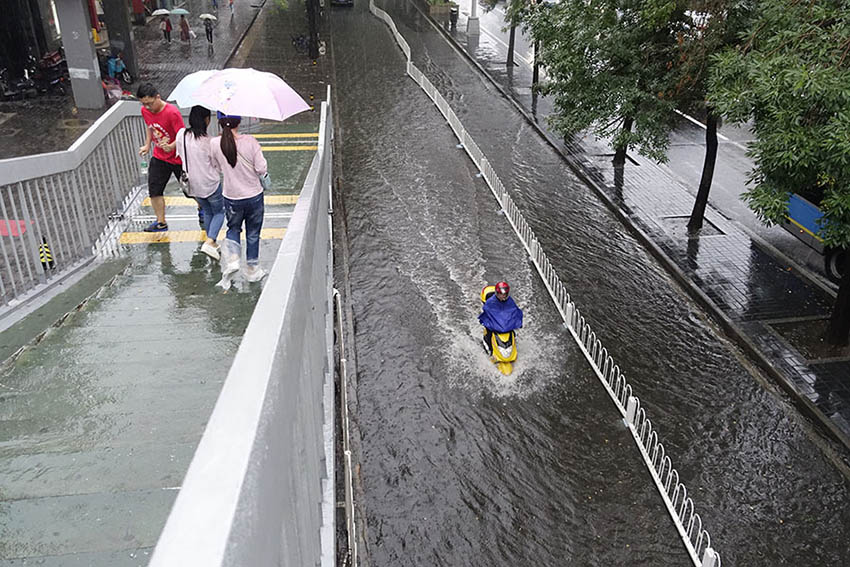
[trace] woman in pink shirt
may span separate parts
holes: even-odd
[[[238,270],[241,253],[240,235],[244,223],[246,236],[246,256],[247,260],[246,279],[250,281],[260,281],[266,273],[258,266],[260,232],[262,227],[264,212],[263,185],[260,178],[268,179],[268,167],[259,143],[253,136],[237,133],[242,117],[225,115],[218,113],[222,135],[211,139],[210,150],[213,166],[223,175],[223,192],[227,222],[227,230],[225,244],[225,256],[226,260],[222,272],[227,282],[229,276]]]
[[[219,173],[211,163],[210,148],[210,139],[206,133],[212,113],[205,107],[196,105],[191,108],[189,119],[190,127],[181,129],[177,134],[174,143],[163,147],[169,151],[176,151],[183,164],[183,171],[187,173],[189,180],[189,192],[198,204],[206,236],[201,251],[215,260],[220,260],[220,247],[216,241],[224,221],[224,204]]]

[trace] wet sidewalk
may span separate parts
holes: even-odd
[[[198,37],[188,42],[181,42],[179,34],[179,16],[172,16],[172,43],[166,44],[158,27],[159,18],[149,18],[145,26],[133,26],[139,74],[134,83],[127,88],[133,95],[141,82],[152,82],[165,97],[184,75],[198,70],[224,68],[237,52],[248,30],[267,0],[234,0],[234,12],[232,17],[225,3],[218,11],[212,10],[210,0],[182,0],[175,3],[175,7],[182,7],[190,11],[189,24]],[[66,96],[44,95],[21,101],[0,101],[0,159],[48,152],[66,150],[98,118],[107,111],[108,107],[97,110],[76,109],[70,89]],[[217,13],[212,46],[206,41],[203,24],[197,17],[204,12]]]
[[[123,258],[109,264],[115,276],[55,323],[42,317],[47,329],[0,367],[0,567],[37,564],[49,567],[115,567],[147,565],[262,289],[263,282],[247,282],[240,272],[227,293],[214,286],[221,278],[220,265],[199,251],[203,237],[194,202],[183,197],[173,180],[166,190],[168,233],[145,233],[142,229],[154,216],[147,199],[128,230],[121,237]],[[305,112],[283,123],[263,122],[251,127],[268,160],[274,188],[266,192],[264,225],[260,247],[260,266],[270,271],[316,149],[319,112]],[[329,66],[302,58],[291,45],[289,33],[301,29],[303,3],[293,1],[287,9],[263,10],[247,36],[238,63],[284,75],[297,92],[324,94]],[[0,346],[18,344],[6,334],[20,332],[24,324],[0,333]]]
[[[523,66],[506,67],[507,47],[485,35],[471,36],[466,35],[469,0],[460,0],[460,16],[456,29],[451,29],[448,20],[432,20],[435,27],[479,69],[527,118],[563,156],[700,305],[708,310],[742,349],[795,398],[799,408],[826,429],[828,433],[850,448],[850,350],[834,353],[810,344],[809,338],[824,330],[835,296],[814,279],[759,246],[744,230],[711,207],[706,211],[706,223],[698,237],[689,239],[686,228],[695,196],[664,168],[636,154],[630,154],[622,176],[615,175],[611,162],[613,150],[589,137],[567,143],[549,129],[545,117],[552,112],[551,101],[533,94],[531,70]],[[427,3],[411,0],[421,14],[427,14]],[[439,64],[429,54],[429,64]]]

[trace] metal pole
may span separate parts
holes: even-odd
[[[477,0],[471,0],[470,13],[467,23],[467,35],[476,35],[480,34],[480,24],[479,19],[477,15]]]

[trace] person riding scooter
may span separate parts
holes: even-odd
[[[495,292],[487,298],[483,305],[483,312],[478,316],[479,321],[485,328],[484,342],[489,354],[493,355],[492,348],[492,333],[508,333],[522,327],[523,321],[523,312],[509,295],[510,287],[506,281],[499,281],[495,286]]]

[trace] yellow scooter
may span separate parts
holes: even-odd
[[[490,332],[488,329],[484,328],[484,335],[483,340],[485,348],[490,357],[491,362],[497,365],[498,369],[503,375],[507,376],[511,374],[513,370],[513,363],[517,358],[516,334],[513,330],[507,333]],[[486,302],[489,297],[495,293],[495,285],[489,285],[483,288],[480,296],[482,303]]]

